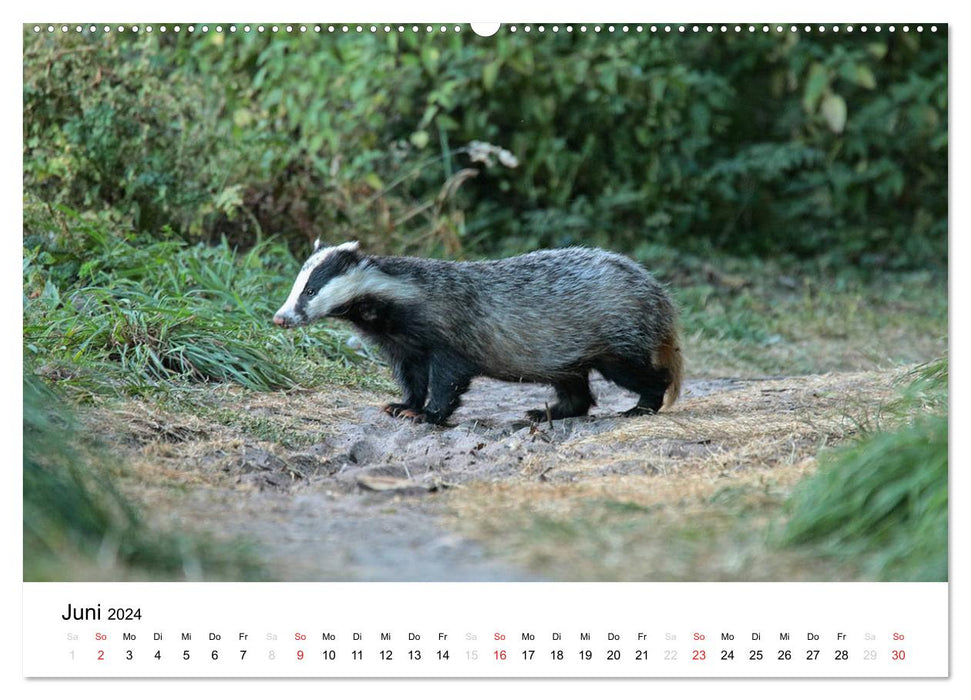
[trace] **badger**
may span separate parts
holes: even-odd
[[[555,389],[556,401],[550,407],[528,411],[527,417],[534,422],[586,415],[595,402],[588,380],[591,370],[639,396],[638,403],[623,415],[653,414],[678,398],[683,367],[674,304],[662,285],[645,269],[627,257],[599,249],[577,247],[539,251],[500,260],[465,262],[365,254],[357,242],[322,247],[318,238],[311,256],[301,267],[288,298],[272,318],[275,324],[288,329],[329,317],[348,321],[382,350],[401,389],[403,400],[381,407],[389,415],[442,426],[456,409],[474,377],[483,376],[505,381],[549,384]]]

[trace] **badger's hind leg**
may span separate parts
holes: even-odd
[[[555,420],[586,415],[592,405],[596,403],[589,386],[588,375],[584,373],[554,383],[557,400],[549,409],[536,409],[528,411],[526,415],[529,420],[536,422],[541,422],[550,419]]]
[[[630,360],[614,359],[597,364],[595,368],[608,380],[628,390],[639,394],[638,405],[622,413],[626,416],[644,415],[657,413],[663,405],[665,393],[671,382],[670,373],[665,369],[655,369],[648,360],[639,358]]]

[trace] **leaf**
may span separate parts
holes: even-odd
[[[812,65],[809,72],[803,98],[803,105],[807,113],[813,113],[820,98],[828,86],[829,82],[829,76],[828,72],[824,66],[817,62]]]
[[[831,130],[835,133],[842,133],[846,123],[847,117],[847,106],[845,100],[840,96],[834,93],[830,93],[823,98],[821,105],[821,112]]]
[[[887,54],[888,48],[886,43],[882,42],[875,42],[868,45],[867,50],[873,56],[878,59],[882,59]]]
[[[365,175],[364,180],[366,184],[372,188],[377,191],[383,190],[385,186],[382,180],[377,174],[372,172]]]
[[[857,65],[855,73],[855,82],[860,86],[866,89],[874,89],[876,86],[876,80],[874,75],[870,68],[864,65]]]
[[[483,85],[486,91],[491,91],[497,81],[500,65],[498,61],[487,62],[483,67],[483,73],[482,75]]]
[[[424,149],[427,145],[429,141],[429,136],[427,132],[422,129],[411,134],[410,141],[417,149]]]

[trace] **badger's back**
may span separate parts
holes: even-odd
[[[550,380],[605,355],[648,352],[673,330],[676,312],[665,290],[647,271],[627,257],[597,249],[573,248],[541,251],[496,261],[459,263],[415,258],[374,258],[375,264],[387,274],[408,280],[420,290],[418,305],[426,326],[441,334],[441,339],[481,367],[483,373],[500,379],[534,381]]]

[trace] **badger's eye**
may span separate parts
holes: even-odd
[[[304,295],[308,297],[312,297],[316,294],[316,290],[315,289],[311,287],[307,287],[304,291]]]

